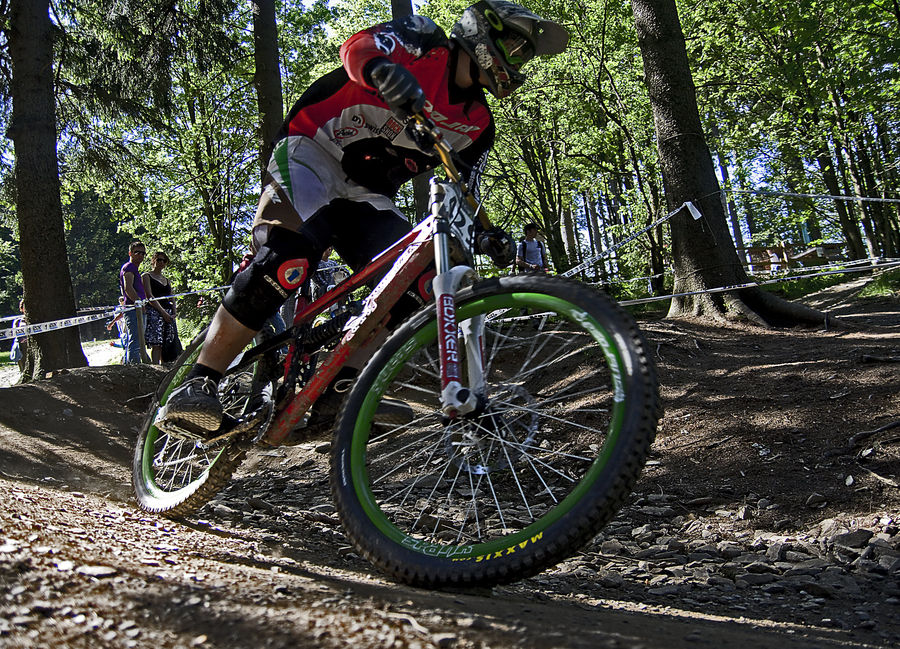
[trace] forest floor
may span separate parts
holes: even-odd
[[[321,443],[251,453],[231,485],[190,521],[178,523],[140,512],[132,500],[130,481],[131,448],[160,369],[147,366],[89,367],[34,384],[0,389],[0,647],[472,647],[716,647],[765,648],[900,647],[900,296],[860,300],[856,294],[866,280],[857,280],[803,300],[842,318],[853,328],[770,330],[749,327],[722,329],[691,321],[641,320],[657,362],[666,411],[646,470],[624,510],[583,552],[541,575],[493,589],[440,592],[409,588],[383,578],[349,548],[328,498],[327,456]]]

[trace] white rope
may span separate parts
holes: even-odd
[[[590,267],[597,261],[610,255],[617,250],[645,233],[670,219],[683,209],[687,209],[695,220],[700,218],[701,214],[697,207],[689,200],[677,208],[646,227],[634,233],[614,246],[602,251],[593,257],[570,269],[560,274],[560,276],[569,277]]]
[[[668,295],[622,301],[618,303],[624,306],[648,303],[658,301],[669,300],[673,298],[715,293],[728,292],[778,283],[820,276],[861,272],[866,272],[874,270],[880,270],[900,266],[900,259],[886,264],[880,264],[876,267],[854,268],[778,278],[759,282],[750,282],[742,284],[695,291],[684,292]]]
[[[153,302],[168,299],[224,290],[229,286],[221,286],[212,288],[200,289],[168,296],[164,296],[140,300],[131,305],[121,306],[92,307],[84,310],[103,310],[99,313],[90,314],[40,323],[31,324],[20,327],[13,327],[0,332],[0,341],[10,339],[24,335],[29,336],[49,331],[53,331],[114,317],[120,313],[124,313]],[[3,320],[15,319],[21,316],[14,316]]]
[[[725,189],[721,191],[726,193],[749,194],[767,196],[789,197],[810,198],[850,201],[864,201],[888,203],[900,203],[900,199],[873,197],[836,195],[786,192],[761,190]]]

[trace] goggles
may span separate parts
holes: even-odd
[[[488,25],[488,40],[500,56],[503,64],[517,70],[535,56],[535,49],[532,40],[509,24],[503,22],[501,18],[487,2],[479,2],[475,7],[484,17]]]

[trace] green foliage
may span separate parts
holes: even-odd
[[[76,304],[79,308],[116,305],[120,294],[118,275],[121,265],[127,261],[128,244],[132,239],[132,235],[118,231],[110,209],[93,194],[78,193],[70,204],[65,207],[65,218],[70,225],[67,230],[66,243],[69,264]]]
[[[21,268],[18,247],[18,238],[17,233],[6,225],[0,224],[0,317],[19,313],[19,302],[23,294],[22,287]]]
[[[893,270],[884,272],[878,275],[873,281],[869,283],[859,292],[858,296],[863,298],[882,297],[896,297],[900,296],[900,270]]]
[[[109,303],[109,280],[125,257],[121,242],[137,234],[151,250],[164,249],[174,262],[167,271],[178,291],[221,284],[246,247],[259,189],[251,4],[228,0],[192,0],[179,4],[149,0],[67,0],[55,5],[60,158],[69,232],[69,251],[79,304]],[[853,193],[856,172],[861,190],[886,197],[900,193],[897,108],[900,95],[898,16],[890,3],[817,0],[797,4],[713,0],[703,3],[678,2],[708,142],[729,168],[733,187],[831,194],[818,163],[823,156],[833,161],[840,192]],[[487,211],[498,224],[519,236],[524,222],[539,222],[555,269],[563,270],[611,246],[666,213],[653,120],[630,5],[603,0],[529,0],[528,8],[564,23],[572,37],[564,54],[527,64],[527,84],[506,101],[489,99],[497,121],[497,142],[481,189]],[[336,3],[320,0],[314,3],[282,2],[276,4],[286,112],[315,78],[339,66],[340,42],[356,31],[390,18],[390,3],[353,0]],[[746,239],[759,243],[846,239],[847,231],[831,201],[733,194]],[[9,142],[0,141],[0,310],[13,313],[20,294]],[[667,232],[639,238],[584,274],[587,282],[655,275],[667,263]],[[419,9],[447,31],[471,0],[429,0]],[[896,211],[880,212],[868,212],[875,246],[885,246],[885,231],[900,232]],[[621,300],[649,294],[646,281],[611,288]],[[0,83],[0,128],[6,128],[9,112],[5,83]],[[206,314],[183,299],[182,315],[199,323]],[[412,216],[411,191],[405,187],[397,203]],[[858,228],[864,214],[849,204],[851,223]],[[6,65],[0,40],[0,75]]]

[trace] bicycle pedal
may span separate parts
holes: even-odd
[[[198,442],[203,442],[208,431],[204,431],[183,425],[182,423],[157,417],[153,425],[168,436],[189,441]]]
[[[204,440],[203,445],[210,446],[216,443],[250,431],[264,421],[265,415],[265,408],[260,408],[235,420],[226,413],[222,425],[218,430],[213,432],[214,436]]]

